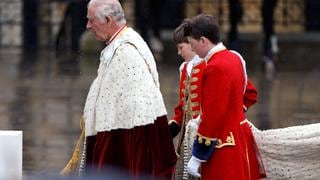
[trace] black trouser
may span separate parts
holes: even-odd
[[[266,56],[272,58],[273,54],[271,47],[271,36],[274,35],[274,20],[273,16],[274,14],[274,10],[276,6],[277,2],[277,0],[263,0],[262,9],[261,8],[262,14],[262,18],[264,38],[264,42],[263,47],[264,47],[263,52],[264,50],[264,56]]]
[[[149,37],[148,33],[149,29],[151,29],[154,36],[158,38],[160,38],[160,18],[162,9],[164,2],[163,0],[135,0],[135,21],[136,27],[140,30],[141,34],[145,41],[149,42]]]
[[[241,0],[229,0],[229,18],[230,28],[228,36],[229,43],[230,43],[229,45],[233,43],[238,40],[238,35],[237,26],[240,21],[241,21],[243,14],[243,9],[242,5]]]

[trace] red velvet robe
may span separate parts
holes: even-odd
[[[86,165],[85,174],[90,177],[94,177],[110,179],[171,179],[177,159],[174,149],[172,139],[169,130],[166,115],[158,118],[151,124],[143,126],[139,126],[132,129],[119,129],[101,132],[94,136],[88,136],[86,140]]]

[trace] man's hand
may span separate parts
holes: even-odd
[[[201,160],[197,159],[196,157],[192,156],[188,163],[187,167],[188,173],[195,177],[200,178],[201,176],[199,172],[199,168],[201,164]]]

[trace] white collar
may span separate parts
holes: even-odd
[[[192,63],[194,65],[198,64],[202,59],[197,55],[196,55],[191,59],[190,63]]]
[[[193,67],[201,62],[203,60],[197,55],[195,55],[187,65],[187,73],[190,77],[191,73],[191,71]]]
[[[213,55],[218,52],[222,51],[223,50],[227,48],[223,45],[223,43],[221,42],[219,43],[209,50],[207,54],[204,58],[207,63],[208,61],[212,56]]]

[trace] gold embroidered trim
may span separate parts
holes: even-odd
[[[212,138],[204,136],[198,133],[197,132],[198,137],[197,140],[199,144],[200,144],[204,143],[206,146],[210,146],[212,142],[213,141],[218,140],[216,138]]]
[[[199,102],[193,102],[192,104],[191,102],[191,107],[199,106],[200,105]]]
[[[192,72],[194,74],[201,72],[200,71],[200,69],[193,69]]]
[[[189,106],[187,104],[183,106],[183,110],[186,112],[190,111],[189,108]]]
[[[183,84],[186,88],[188,84],[188,82],[189,81],[185,80],[184,79]]]
[[[192,98],[197,98],[198,96],[198,94],[196,93],[192,94],[189,96]]]
[[[235,142],[234,137],[232,132],[230,132],[230,135],[226,137],[225,143],[223,143],[221,139],[217,139],[217,143],[215,147],[217,148],[221,148],[225,146],[235,146]]]
[[[198,77],[193,77],[189,80],[192,82],[194,82],[198,81]]]
[[[190,88],[192,90],[194,90],[198,88],[198,86],[196,85],[191,85]]]

